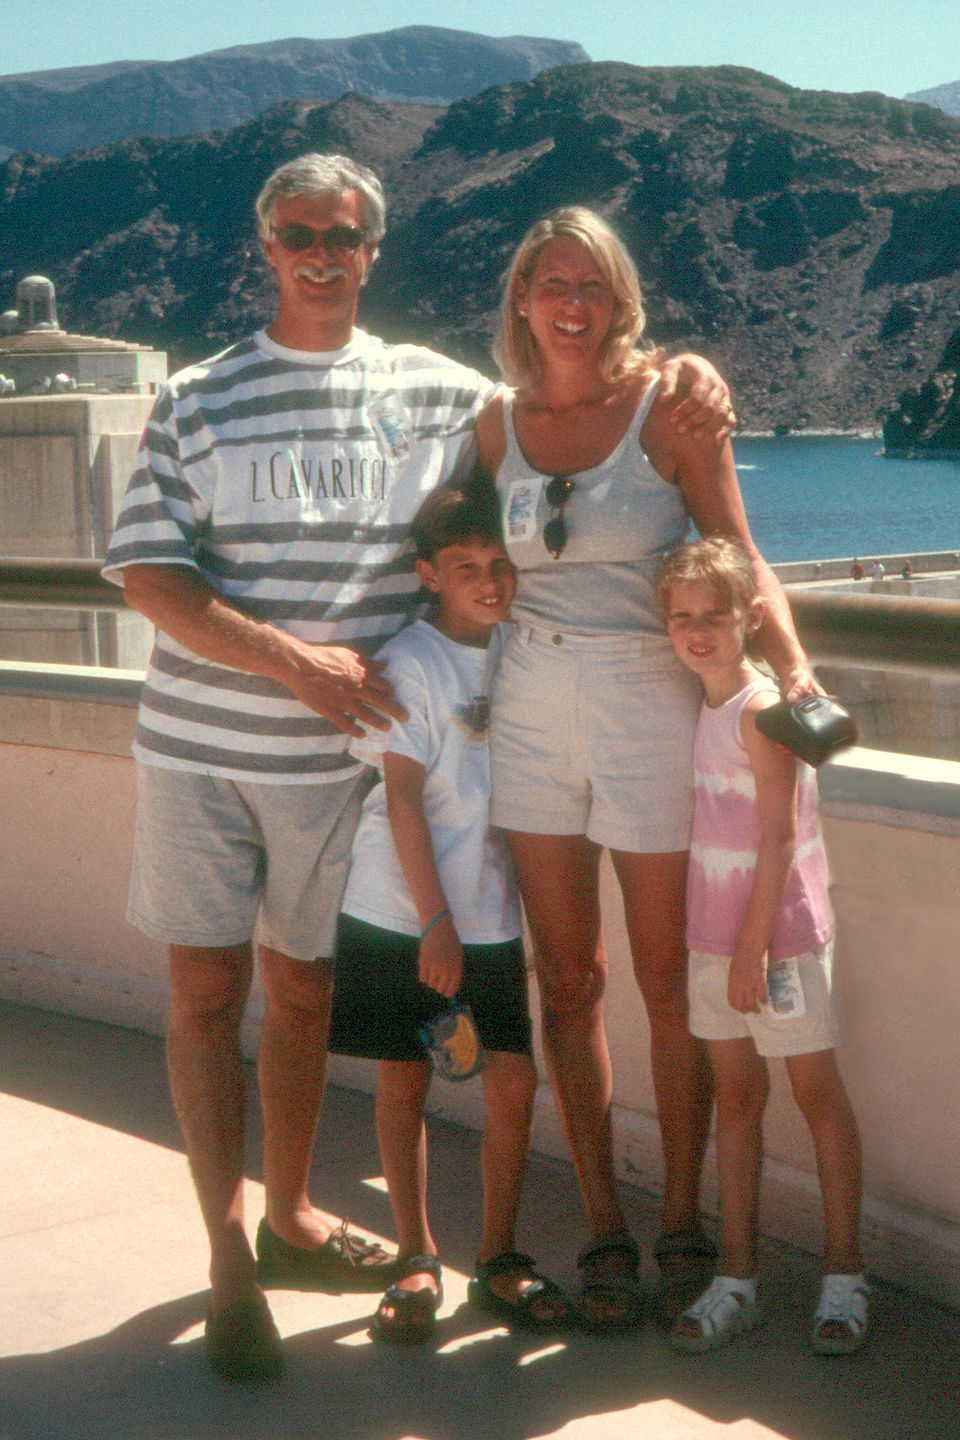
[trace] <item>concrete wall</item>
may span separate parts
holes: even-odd
[[[857,750],[821,770],[825,827],[833,874],[848,1022],[842,1065],[862,1127],[866,1168],[864,1235],[868,1266],[877,1273],[960,1309],[960,1149],[956,1142],[956,1117],[960,1112],[960,1070],[955,1057],[960,1025],[960,765]],[[134,768],[128,754],[134,719],[127,682],[116,703],[0,693],[0,852],[0,996],[162,1034],[166,1010],[165,954],[125,924],[123,916],[135,801]],[[647,1058],[648,1030],[631,975],[614,881],[604,872],[604,912],[611,963],[608,1023],[616,1075],[615,1117],[618,1164],[623,1175],[656,1192],[662,1175]],[[809,1140],[787,1094],[782,1067],[774,1066],[774,1090],[766,1125],[767,1154],[762,1219],[765,1233],[815,1251],[820,1243],[819,1203]],[[435,1110],[474,1125],[482,1118],[479,1085],[441,1086],[434,1086]],[[540,1087],[534,1145],[547,1153],[565,1154],[548,1092]],[[373,1066],[341,1059],[333,1065],[333,1079],[360,1088],[372,1088]],[[256,1045],[260,996],[253,994],[244,1039],[250,1053]],[[706,1208],[714,1206],[712,1158],[707,1166]],[[106,694],[114,682],[98,676]]]
[[[908,653],[894,665],[871,659],[818,653],[816,635],[804,637],[819,680],[853,712],[859,726],[862,745],[892,752],[960,761],[960,670],[944,664],[910,664]],[[881,582],[851,580],[849,573],[850,560],[806,561],[774,565],[775,572],[788,589],[788,596],[833,594],[861,596],[909,597],[919,601],[960,600],[960,556],[955,552],[931,552],[913,556],[883,556],[887,576]],[[899,578],[903,563],[909,557],[916,573],[911,580]]]
[[[0,399],[0,554],[10,557],[99,557],[104,554],[152,401],[150,396],[104,394],[72,395]],[[58,611],[50,609],[4,609],[0,611],[0,658],[68,664],[145,665],[152,642],[152,628],[140,615]]]
[[[884,751],[960,761],[960,676],[950,668],[899,665],[895,668],[878,662],[830,658],[816,661],[817,677],[828,692],[839,697],[857,720],[862,745]]]
[[[906,552],[881,556],[863,554],[859,557],[866,570],[866,578],[858,582],[851,578],[852,557],[843,557],[775,563],[772,567],[784,585],[801,584],[819,584],[833,590],[849,588],[867,592],[871,585],[870,574],[873,561],[879,559],[884,567],[885,579],[881,582],[885,588],[898,580],[905,561],[909,560],[916,576],[933,578],[938,572],[956,572],[960,563],[960,550],[936,552]],[[893,593],[930,593],[921,591],[906,592],[901,590]]]

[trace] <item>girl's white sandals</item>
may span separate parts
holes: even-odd
[[[861,1273],[856,1275],[842,1274],[831,1274],[824,1277],[814,1320],[811,1340],[814,1351],[822,1355],[844,1355],[854,1353],[863,1343],[867,1331],[869,1292],[865,1275]],[[845,1333],[825,1333],[828,1327],[832,1328],[841,1325]]]
[[[756,1302],[756,1279],[744,1280],[719,1274],[696,1301],[682,1312],[668,1336],[672,1348],[685,1353],[701,1353],[718,1348],[737,1335],[754,1328],[761,1323],[762,1314]]]

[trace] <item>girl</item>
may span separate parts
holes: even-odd
[[[833,1053],[842,1031],[839,999],[833,988],[833,916],[830,908],[814,771],[757,729],[756,714],[780,698],[777,689],[750,661],[744,648],[764,617],[750,559],[740,546],[730,540],[708,539],[679,549],[666,561],[657,593],[675,653],[700,679],[705,693],[694,745],[695,806],[687,900],[688,988],[691,1033],[707,1042],[716,1086],[718,1167],[722,1244],[717,1275],[701,1296],[680,1315],[669,1335],[675,1349],[693,1352],[710,1350],[760,1322],[756,1298],[759,1187],[762,1157],[761,1123],[768,1093],[767,1056],[784,1056],[794,1095],[814,1142],[825,1217],[824,1278],[811,1336],[818,1353],[848,1353],[860,1347],[866,1333],[868,1296],[859,1250],[861,1171],[858,1129]]]

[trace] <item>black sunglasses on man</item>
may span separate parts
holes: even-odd
[[[299,221],[273,228],[272,234],[287,251],[300,252],[309,250],[319,243],[326,251],[343,250],[356,251],[366,238],[362,230],[352,225],[338,224],[321,231]]]

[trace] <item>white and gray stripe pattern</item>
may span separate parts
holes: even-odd
[[[346,645],[369,654],[410,619],[419,588],[407,535],[408,524],[424,495],[452,473],[491,383],[479,374],[418,346],[390,346],[357,330],[348,347],[332,354],[313,355],[277,346],[262,332],[207,362],[174,375],[154,405],[103,570],[118,584],[124,565],[148,563],[186,565],[246,612],[313,643]],[[134,753],[148,763],[275,782],[341,778],[357,765],[345,753],[347,738],[270,680],[205,661],[159,632],[144,692]]]

